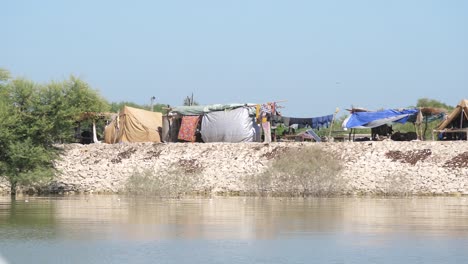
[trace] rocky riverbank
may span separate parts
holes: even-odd
[[[383,141],[381,142],[352,142],[316,143],[300,142],[263,144],[259,143],[231,144],[222,143],[200,144],[178,143],[159,144],[147,143],[107,145],[103,144],[81,145],[77,144],[63,145],[63,153],[60,160],[56,161],[56,168],[61,172],[44,190],[61,193],[72,192],[97,193],[113,193],[125,191],[128,180],[132,175],[149,172],[163,178],[171,173],[191,175],[197,175],[196,189],[200,192],[209,193],[241,193],[245,191],[245,177],[258,174],[265,170],[271,161],[287,149],[305,148],[313,145],[334,154],[344,166],[342,176],[346,181],[345,192],[349,194],[385,194],[400,193],[419,195],[437,195],[468,194],[468,141],[440,142],[405,142]],[[7,192],[9,188],[7,182],[0,182],[0,191]]]

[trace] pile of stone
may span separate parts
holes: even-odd
[[[269,163],[287,150],[293,148],[302,148],[313,145],[335,154],[345,167],[341,174],[346,180],[346,194],[417,194],[421,195],[434,194],[468,194],[468,142],[424,142],[420,141],[408,142],[378,141],[380,142],[337,142],[321,143],[299,142],[265,144],[261,143],[244,143],[240,144],[220,143],[167,143],[101,144],[88,145],[72,144],[61,146],[64,151],[61,159],[57,160],[55,165],[60,174],[42,190],[58,193],[76,192],[81,193],[109,193],[124,192],[129,178],[136,174],[149,171],[163,178],[171,169],[176,169],[180,173],[196,174],[200,179],[197,188],[203,193],[228,193],[245,191],[244,178],[258,174],[265,170]],[[8,183],[0,181],[0,191],[9,191]]]

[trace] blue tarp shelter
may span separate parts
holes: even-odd
[[[419,109],[406,109],[402,110],[388,109],[386,110],[370,112],[357,112],[353,113],[343,121],[342,128],[372,128],[380,126],[389,123],[393,122],[402,123],[406,123],[409,117],[417,114]]]

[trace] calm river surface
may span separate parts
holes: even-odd
[[[9,196],[0,196],[0,254],[6,263],[263,263],[468,263],[468,197],[380,198],[321,198],[299,199],[224,197],[207,198],[165,199],[142,197],[98,195],[83,196],[47,197],[20,197],[12,202]]]

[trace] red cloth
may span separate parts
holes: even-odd
[[[183,119],[182,120],[178,136],[178,139],[186,141],[195,142],[196,137],[195,134],[200,118],[200,116],[185,116],[181,118]]]

